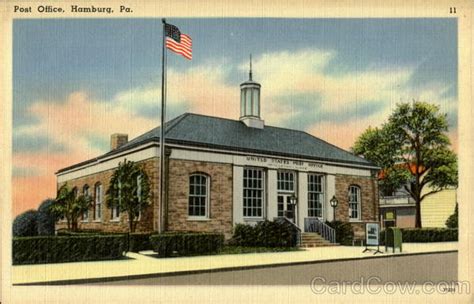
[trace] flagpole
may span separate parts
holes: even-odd
[[[164,192],[165,184],[165,133],[165,105],[166,93],[165,89],[166,81],[166,70],[165,66],[166,62],[165,37],[165,33],[166,19],[162,19],[163,26],[162,49],[162,74],[161,105],[160,140],[160,193],[159,216],[158,229],[159,233],[164,232],[164,210],[165,190]]]

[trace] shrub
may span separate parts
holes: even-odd
[[[453,214],[449,216],[445,223],[448,229],[449,228],[458,228],[458,205],[456,202],[455,210]]]
[[[150,241],[150,237],[153,233],[132,233],[130,234],[129,243],[129,251],[133,252],[137,252],[145,250],[152,250],[153,248],[152,244]]]
[[[411,242],[437,242],[454,241],[458,241],[458,229],[442,228],[401,228],[402,236],[402,241],[406,243]],[[385,244],[385,230],[382,230],[380,233],[381,244]]]
[[[54,263],[63,262],[73,262],[98,260],[117,259],[123,256],[126,249],[127,241],[124,235],[90,235],[86,236],[53,236],[23,237],[13,238],[12,257],[13,265],[26,264]]]
[[[33,210],[29,210],[19,215],[14,219],[13,223],[12,232],[14,237],[19,237],[36,236],[38,233],[38,215],[37,211]]]
[[[336,242],[342,245],[352,245],[353,239],[354,239],[354,235],[352,227],[350,223],[346,222],[336,221],[332,221],[334,222],[327,222],[327,223],[330,227],[335,229],[336,233]]]
[[[209,254],[214,254],[220,252],[223,246],[224,240],[224,235],[217,233],[165,233],[161,234],[155,234],[150,236],[150,241],[154,251],[159,253],[159,257],[180,256],[200,255]]]
[[[270,221],[266,220],[256,224],[254,226],[246,224],[237,224],[234,229],[234,234],[229,244],[240,246],[276,247],[295,247],[297,242],[296,238],[298,231],[292,224],[284,220],[278,221]]]
[[[43,201],[41,205],[38,208],[37,219],[37,223],[38,235],[43,236],[50,235],[54,235],[55,231],[56,216],[51,212],[50,208],[53,203],[54,205],[54,200],[50,199],[46,199],[48,200]]]

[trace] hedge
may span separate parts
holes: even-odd
[[[353,229],[351,223],[347,222],[335,221],[331,221],[333,222],[326,222],[326,224],[335,229],[336,235],[336,242],[342,245],[346,245],[348,246],[353,245],[352,243],[354,238],[354,234]]]
[[[137,252],[147,250],[152,250],[153,248],[152,244],[150,240],[150,236],[154,234],[150,233],[132,233],[130,234],[129,245],[129,251],[133,252]]]
[[[234,229],[234,233],[230,243],[231,245],[244,246],[267,247],[293,247],[297,245],[296,237],[298,232],[296,228],[291,224],[285,221],[270,221],[266,220],[260,222],[253,226],[246,224],[237,224]]]
[[[158,253],[159,257],[182,256],[186,256],[210,254],[215,254],[221,251],[224,243],[224,235],[217,233],[164,233],[162,234],[155,234],[150,236],[150,241],[154,251]]]
[[[458,229],[444,228],[401,228],[402,236],[402,242],[406,243],[413,242],[439,242],[458,241]],[[384,245],[385,234],[385,230],[380,231],[380,243]]]
[[[116,259],[121,258],[127,249],[127,240],[125,235],[88,235],[84,236],[50,236],[28,237],[21,237],[13,238],[12,259],[14,265],[27,264],[53,263]]]

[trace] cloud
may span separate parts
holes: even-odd
[[[337,52],[330,50],[304,49],[293,53],[285,52],[268,53],[255,58],[253,63],[254,79],[262,84],[262,115],[268,125],[282,126],[303,130],[345,149],[349,149],[360,134],[369,126],[378,126],[386,120],[398,102],[415,99],[433,102],[440,105],[441,111],[449,113],[450,120],[457,121],[457,102],[450,92],[453,84],[435,83],[424,83],[423,88],[413,87],[411,80],[416,66],[389,67],[373,66],[357,71],[340,71],[336,73],[327,72],[338,61]],[[71,92],[64,100],[37,100],[27,108],[25,113],[35,123],[16,125],[14,129],[14,209],[16,213],[38,205],[42,200],[55,195],[56,188],[54,172],[61,168],[102,154],[107,151],[110,133],[127,133],[131,139],[151,129],[159,124],[161,93],[161,79],[157,78],[138,87],[118,92],[109,100],[98,100],[84,91]],[[183,71],[168,69],[167,109],[168,119],[188,111],[197,113],[234,119],[239,117],[240,89],[238,84],[229,83],[236,71],[247,72],[248,62],[236,63],[224,60],[195,66]],[[453,143],[457,145],[456,123],[449,133]]]

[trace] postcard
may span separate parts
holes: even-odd
[[[473,302],[472,234],[469,220],[473,214],[472,193],[472,4],[468,1],[421,2],[299,2],[206,2],[86,1],[30,2],[10,1],[2,5],[2,114],[1,179],[2,271],[0,295],[1,303],[64,303],[251,302],[434,302]]]

